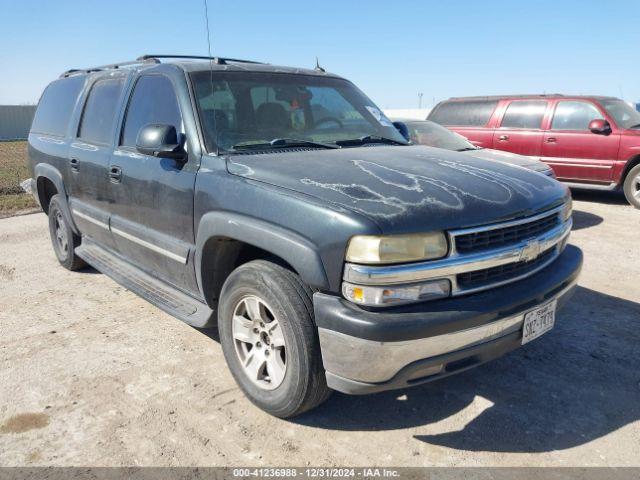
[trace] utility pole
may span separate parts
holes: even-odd
[[[418,108],[421,109],[422,107],[422,103],[423,93],[418,93],[419,103],[419,104]]]

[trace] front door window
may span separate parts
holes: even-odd
[[[595,119],[599,119],[603,117],[597,108],[593,104],[580,101],[560,101],[556,108],[551,127],[551,130],[566,130],[583,131],[588,130],[588,126],[591,121]]]

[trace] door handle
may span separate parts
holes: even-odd
[[[70,159],[71,171],[74,172],[78,172],[79,170],[79,160],[76,158],[72,158]]]
[[[509,140],[509,136],[507,135],[500,135],[498,139],[500,140],[498,141],[505,141]]]
[[[557,141],[556,137],[548,137],[546,140],[547,143],[555,143]]]
[[[109,177],[111,182],[114,183],[120,183],[121,181],[122,175],[122,171],[120,167],[118,166],[111,166],[109,170]]]

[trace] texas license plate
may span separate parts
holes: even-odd
[[[523,326],[523,330],[522,343],[523,345],[551,330],[554,326],[557,301],[555,300],[545,305],[537,308],[525,314]]]

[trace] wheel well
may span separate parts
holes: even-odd
[[[631,158],[626,164],[623,171],[620,182],[620,186],[624,185],[627,176],[631,169],[640,164],[640,154]]]
[[[38,177],[37,184],[37,191],[40,204],[44,212],[48,214],[48,212],[50,201],[53,196],[58,193],[57,189],[54,183],[49,179],[45,177]]]
[[[251,261],[260,259],[272,261],[296,273],[295,269],[283,259],[265,250],[247,243],[226,237],[212,237],[204,244],[201,254],[201,280],[206,302],[211,306],[215,305],[223,285],[228,276],[238,267]]]

